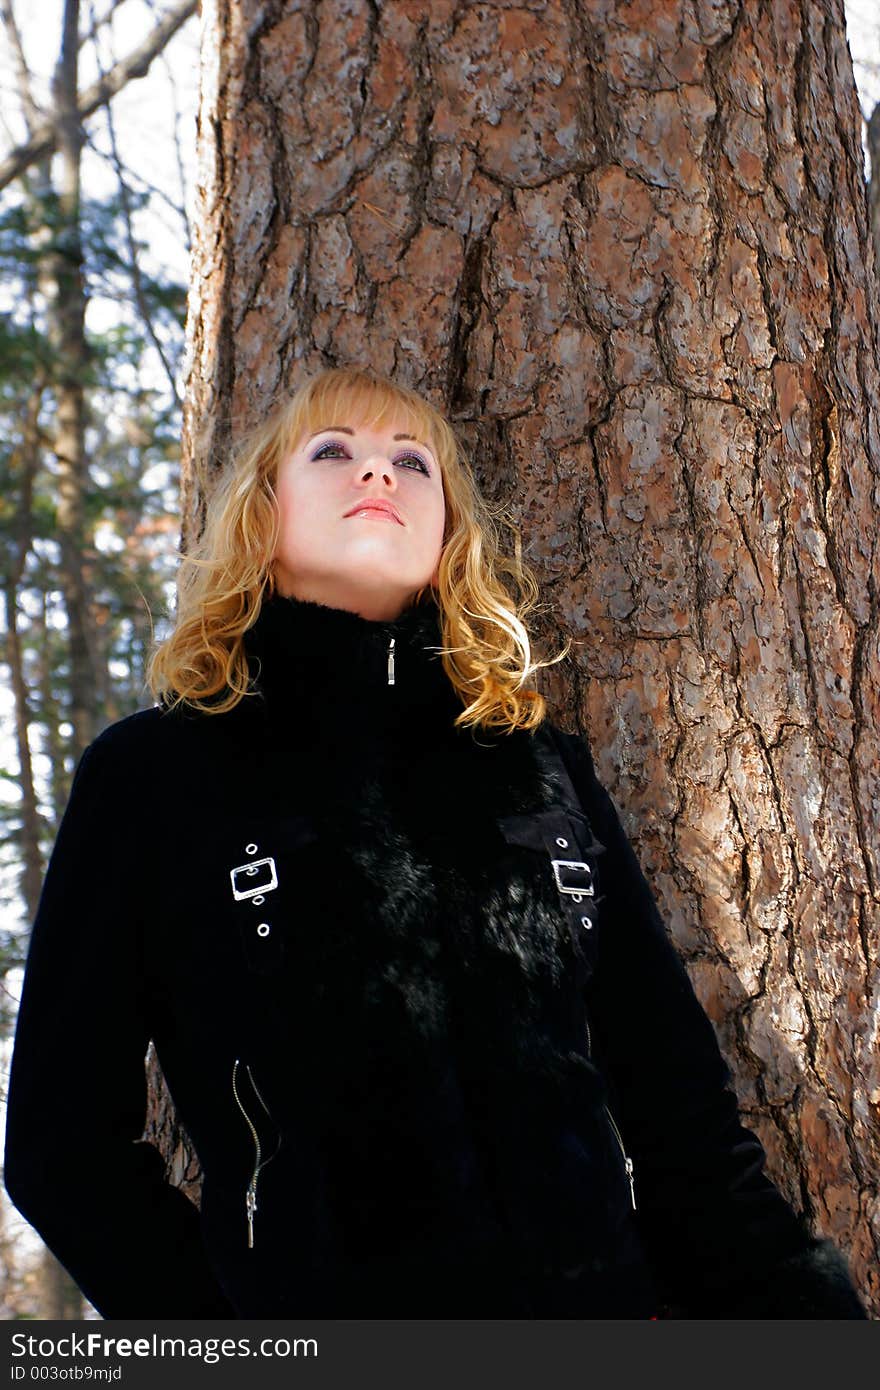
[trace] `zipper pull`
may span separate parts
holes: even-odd
[[[246,1203],[248,1227],[248,1248],[253,1248],[253,1230],[254,1214],[257,1208],[256,1198],[256,1194],[253,1188],[249,1186],[246,1196]]]
[[[395,684],[395,668],[394,664],[395,658],[394,651],[396,638],[391,637],[389,641],[388,656],[388,674],[387,683],[390,687]]]
[[[625,1157],[625,1166],[630,1185],[633,1210],[636,1210],[636,1203],[634,1189],[633,1160],[629,1157]]]

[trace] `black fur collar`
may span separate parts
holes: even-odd
[[[276,593],[264,602],[255,624],[245,633],[244,642],[254,687],[260,691],[264,715],[273,727],[318,718],[348,742],[375,741],[378,734],[406,741],[432,720],[447,728],[463,706],[446,674],[436,649],[443,644],[439,611],[432,599],[411,605],[394,621],[369,620],[353,612]],[[389,681],[389,658],[393,643],[393,685]]]
[[[491,817],[531,810],[554,799],[555,789],[543,776],[532,754],[532,737],[528,732],[453,726],[464,705],[447,675],[436,649],[443,644],[440,613],[432,598],[408,608],[393,622],[373,621],[346,610],[276,594],[264,602],[257,619],[243,638],[255,694],[241,703],[266,735],[256,744],[266,752],[268,783],[292,784],[317,800],[348,801],[359,816],[375,801],[375,814],[405,814],[408,825],[440,823],[461,825],[471,816]],[[389,643],[394,638],[394,685],[388,683]]]

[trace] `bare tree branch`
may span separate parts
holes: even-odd
[[[109,9],[97,20],[92,12],[92,17],[91,27],[79,37],[79,44],[80,48],[95,38],[99,31],[111,21],[116,12],[126,0],[112,0]]]
[[[123,161],[123,168],[130,187],[135,187],[150,194],[154,198],[165,204],[168,210],[188,228],[185,208],[178,203],[163,189],[149,180],[139,171],[134,169]],[[87,131],[85,144],[96,158],[116,168],[112,156],[106,149],[100,147]],[[171,224],[166,221],[165,225],[171,229]],[[189,251],[189,241],[186,247]]]
[[[144,291],[133,224],[131,195],[119,153],[112,104],[106,103],[105,114],[110,142],[111,156],[119,187],[132,285],[136,307],[149,339],[157,353],[169,383],[173,400],[180,402],[174,372],[155,328]],[[102,62],[97,40],[94,41],[94,51],[99,73],[102,73]],[[93,21],[93,30],[98,28]]]
[[[180,191],[180,201],[179,210],[184,229],[187,253],[191,251],[191,233],[186,210],[187,198],[187,181],[182,152],[181,127],[181,116],[177,84],[167,53],[163,52],[161,60],[167,75],[170,88],[173,107],[173,137]],[[147,7],[157,21],[159,17],[154,0],[146,0]]]
[[[167,55],[162,54],[162,62],[165,67],[171,89],[173,108],[173,139],[180,192],[180,211],[183,224],[187,252],[191,251],[191,237],[189,221],[186,210],[187,196],[187,182],[182,150],[180,105],[178,101],[177,86]]]
[[[145,76],[154,59],[160,54],[172,37],[197,10],[199,0],[181,0],[167,14],[140,46],[80,95],[77,106],[78,119],[83,121],[111,100],[130,80]],[[16,149],[0,164],[0,192],[37,161],[54,152],[60,136],[57,123],[49,121],[37,127],[27,142]]]
[[[30,71],[27,64],[15,15],[12,0],[0,0],[0,17],[12,55],[18,95],[21,102],[26,127],[29,138],[33,136],[34,128],[40,121],[45,120],[45,114],[34,98]]]

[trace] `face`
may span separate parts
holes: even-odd
[[[441,475],[436,456],[427,441],[412,439],[404,424],[393,420],[381,427],[368,428],[347,417],[301,441],[280,466],[275,489],[282,522],[274,557],[277,588],[283,594],[355,612],[370,620],[396,619],[423,586],[436,581],[443,537],[445,506]]]

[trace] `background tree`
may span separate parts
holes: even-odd
[[[880,798],[877,497],[879,459],[877,286],[860,140],[861,124],[840,0],[682,0],[475,6],[334,0],[315,9],[290,0],[204,0],[200,168],[191,304],[184,497],[186,536],[196,536],[206,495],[233,439],[303,377],[329,363],[369,363],[426,393],[455,418],[485,490],[518,518],[553,611],[542,634],[554,648],[567,631],[578,638],[577,659],[545,676],[555,715],[589,734],[601,776],[613,793],[734,1074],[746,1117],[767,1146],[771,1172],[794,1205],[846,1252],[872,1309],[878,1313],[878,922]]]
[[[131,78],[142,76],[197,5],[178,1],[125,57],[114,61],[111,22],[122,0],[97,15],[92,6],[72,0],[59,3],[60,39],[51,85],[44,94],[29,63],[13,0],[0,0],[0,20],[5,62],[18,102],[3,107],[12,150],[0,163],[0,423],[0,531],[5,658],[10,674],[12,718],[6,741],[14,747],[17,770],[2,774],[19,794],[0,803],[4,838],[3,867],[12,870],[5,906],[22,908],[26,925],[35,917],[45,858],[68,796],[70,777],[82,749],[106,723],[143,704],[144,674],[154,615],[162,612],[173,568],[172,527],[176,533],[175,499],[166,475],[179,454],[179,402],[176,386],[183,327],[185,288],[163,273],[148,272],[136,227],[138,216],[154,195],[124,167],[109,104]],[[38,1274],[19,1279],[18,1258],[11,1259],[2,1302],[24,1314],[55,1318],[82,1317],[83,1295],[47,1251]],[[83,190],[82,148],[94,138],[96,121],[107,123],[115,192],[98,199]],[[24,961],[28,935],[10,921],[0,932],[0,968],[4,981]],[[7,1041],[13,1028],[13,992],[0,993],[0,1041]],[[79,74],[82,54],[97,62],[98,80],[83,89]],[[15,1246],[0,1210],[1,1241],[12,1250]],[[23,141],[8,130],[15,115]]]

